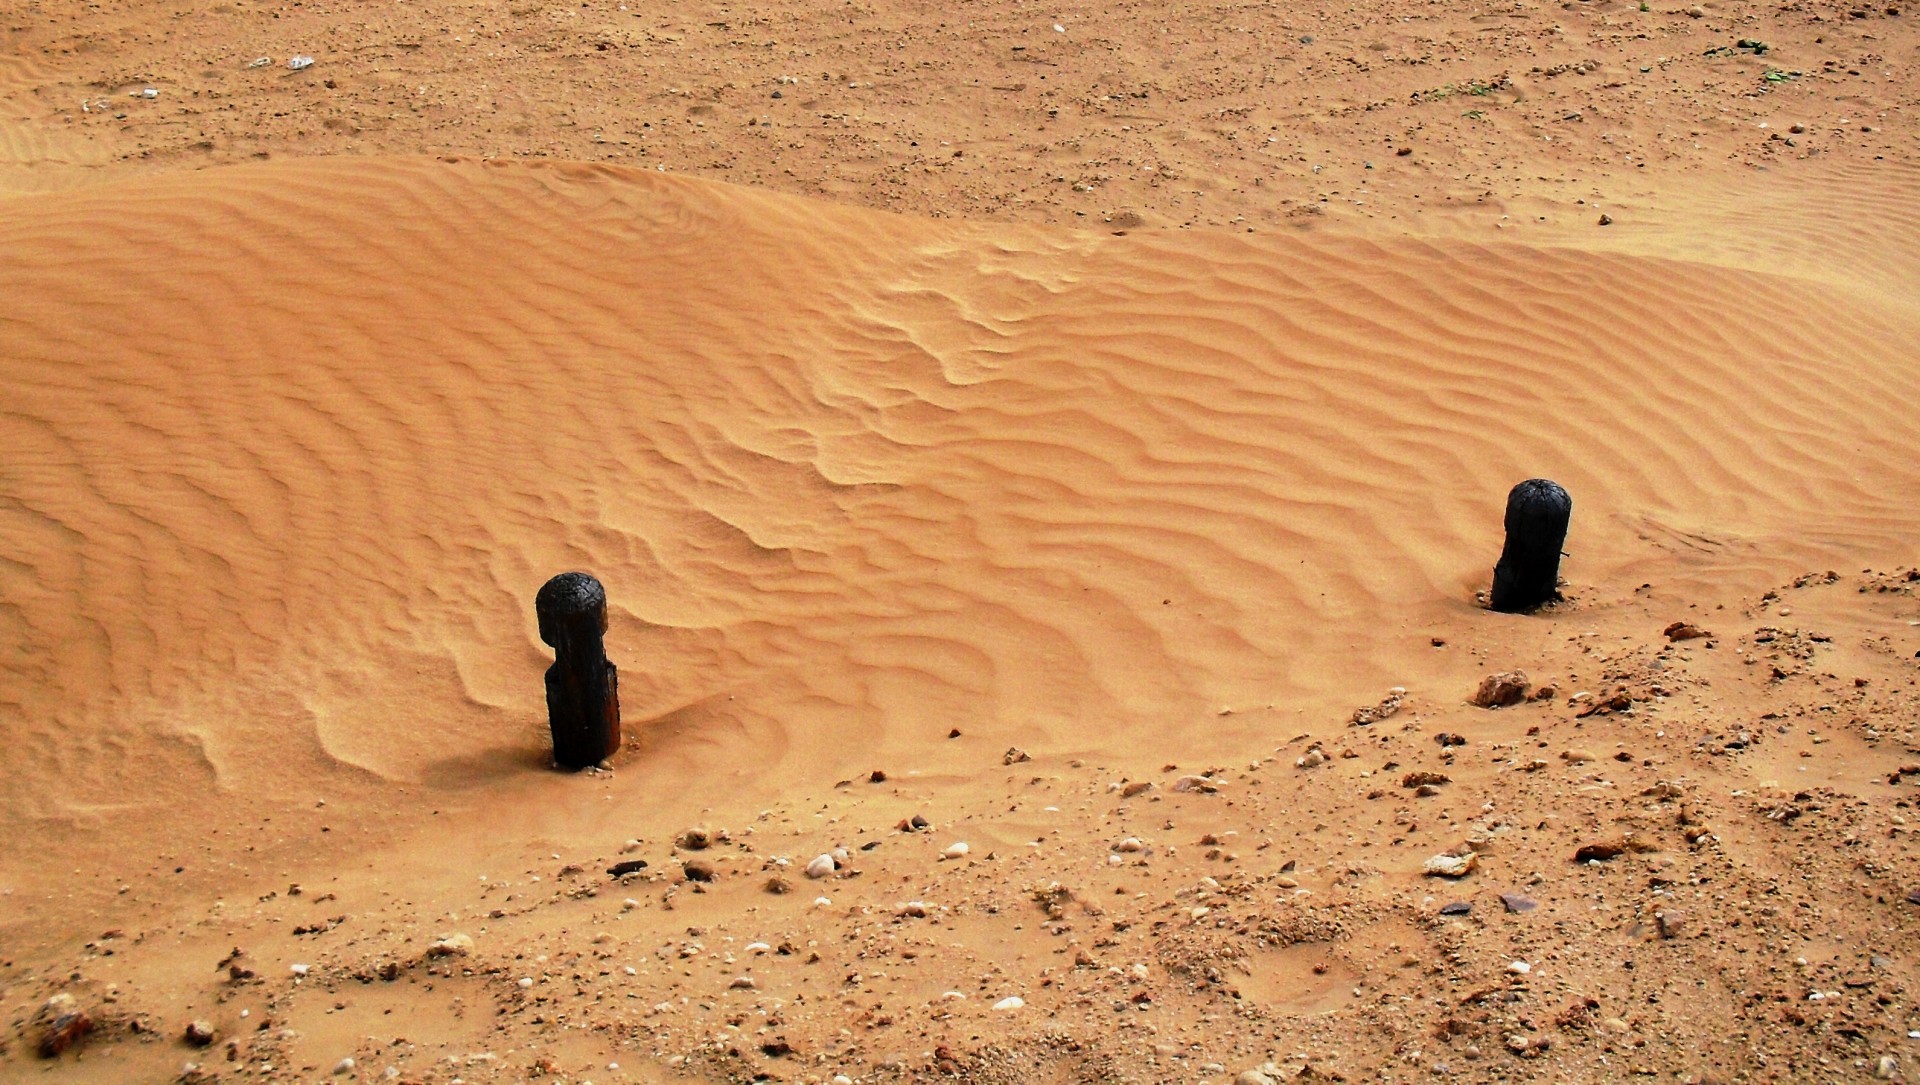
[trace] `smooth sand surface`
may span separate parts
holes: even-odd
[[[1914,538],[1920,527],[1920,191],[1906,14],[1577,5],[1482,13],[1185,8],[1149,19],[995,6],[936,26],[906,8],[684,12],[398,5],[372,19],[298,5],[104,13],[47,4],[0,32],[0,782],[0,1075],[37,1080],[930,1080],[1492,1079],[1822,1080],[1920,1073],[1920,865],[1908,825],[1920,769]],[[567,568],[606,583],[627,743],[604,772],[550,769],[533,591]],[[1530,617],[1484,609],[1507,488],[1549,476],[1574,495],[1564,601]],[[1499,711],[1467,704],[1484,675],[1520,668],[1545,694]],[[36,1055],[65,995],[95,1030],[57,1060]],[[1454,882],[1422,865],[1471,845],[1476,869]],[[1594,64],[1551,70],[1575,19]],[[1100,180],[1055,158],[1150,163]],[[1351,722],[1398,686],[1397,715]],[[1495,155],[1503,195],[1472,175]],[[841,848],[830,879],[801,869]]]

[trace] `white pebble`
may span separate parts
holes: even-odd
[[[998,1011],[1008,1011],[1020,1009],[1025,1005],[1024,1000],[1017,996],[1009,996],[996,1003],[992,1008]]]
[[[1145,850],[1143,842],[1136,838],[1130,837],[1122,840],[1115,846],[1115,850],[1122,853],[1136,853]]]
[[[809,878],[819,879],[831,876],[837,869],[837,865],[833,857],[827,854],[822,854],[809,862],[804,871]]]
[[[523,989],[530,989],[534,984],[533,979],[524,977],[517,981],[519,987]]]
[[[356,1067],[356,1061],[351,1057],[344,1057],[334,1067],[332,1073],[336,1075],[345,1075],[353,1072]]]
[[[313,58],[309,56],[295,56],[290,58],[287,64],[289,69],[299,71],[311,66],[314,62]]]
[[[291,973],[296,976],[303,977],[309,974],[310,966],[304,963],[295,963],[290,966]]]
[[[1514,960],[1508,966],[1508,970],[1514,973],[1523,975],[1528,974],[1532,971],[1532,967],[1529,962],[1518,960]]]
[[[970,851],[969,845],[964,842],[956,842],[945,849],[942,853],[942,859],[959,859],[965,857]]]
[[[772,947],[767,943],[758,941],[748,944],[745,948],[745,952],[753,954],[763,954],[769,951]]]

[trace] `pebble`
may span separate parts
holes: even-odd
[[[426,949],[426,957],[452,956],[465,956],[471,953],[474,943],[471,937],[463,933],[457,933],[444,936],[433,943]]]
[[[49,1021],[38,1045],[39,1054],[44,1058],[54,1058],[82,1040],[93,1031],[94,1022],[86,1012],[77,1008],[71,996],[63,993],[53,996],[46,1004],[41,1016]]]
[[[1514,973],[1524,975],[1531,973],[1532,967],[1530,963],[1522,960],[1516,960],[1509,963],[1508,970]]]
[[[1116,845],[1114,850],[1123,853],[1137,853],[1145,850],[1145,844],[1137,838],[1129,837],[1122,840]]]
[[[194,1020],[186,1026],[184,1037],[187,1043],[196,1047],[205,1047],[211,1045],[215,1038],[214,1030],[211,1024],[203,1020]]]
[[[960,859],[969,854],[970,849],[968,844],[964,842],[957,842],[948,846],[942,853],[942,859]]]
[[[529,989],[534,986],[534,981],[529,977],[523,977],[517,981],[517,985],[522,989]]]
[[[1522,895],[1502,893],[1499,897],[1506,911],[1511,914],[1528,912],[1533,910],[1538,906],[1535,901]]]
[[[1877,1079],[1892,1080],[1898,1072],[1899,1066],[1897,1058],[1892,1055],[1884,1055],[1878,1061],[1875,1075]]]
[[[295,963],[290,966],[290,972],[297,977],[304,977],[310,973],[310,966],[304,963]]]
[[[742,975],[734,978],[729,985],[731,989],[744,989],[749,990],[754,989],[758,986],[755,980],[751,975]]]
[[[822,854],[810,861],[805,868],[805,873],[808,878],[821,879],[831,876],[837,869],[837,864],[831,855]]]
[[[683,872],[688,881],[711,882],[715,880],[717,871],[713,863],[705,858],[694,858],[683,862]]]
[[[1423,873],[1432,876],[1441,876],[1451,878],[1461,878],[1472,872],[1477,864],[1477,853],[1470,852],[1463,856],[1443,854],[1429,858],[1423,865]]]
[[[1008,1011],[1020,1009],[1025,1005],[1024,1000],[1017,996],[1009,996],[994,1004],[993,1009],[999,1011]]]
[[[1461,901],[1446,904],[1438,911],[1441,916],[1463,916],[1471,913],[1472,907],[1471,902]]]
[[[333,1075],[344,1075],[352,1073],[356,1067],[356,1061],[351,1057],[345,1057],[335,1064],[332,1071]]]
[[[287,65],[289,69],[296,71],[303,70],[313,65],[314,59],[309,56],[294,56],[289,59]]]
[[[1525,700],[1532,687],[1531,682],[1523,671],[1500,672],[1486,676],[1470,699],[1470,703],[1482,708],[1494,708],[1515,705]]]

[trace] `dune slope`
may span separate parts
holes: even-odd
[[[1535,474],[1560,479],[1576,497],[1571,567],[1605,594],[1650,563],[1689,561],[1744,584],[1816,564],[1897,554],[1915,527],[1912,462],[1920,318],[1874,288],[1647,257],[1493,244],[1190,234],[1110,236],[1011,226],[917,222],[622,168],[379,158],[246,167],[8,202],[0,229],[6,463],[0,497],[4,821],[4,875],[25,892],[51,892],[44,852],[98,853],[103,829],[144,868],[162,840],[196,838],[243,802],[332,803],[404,824],[444,793],[542,774],[544,716],[531,594],[552,572],[588,568],[608,583],[629,738],[622,760],[698,796],[833,780],[892,757],[957,772],[953,729],[986,746],[1070,754],[1264,733],[1276,718],[1364,702],[1417,670],[1433,630],[1475,621],[1507,485]],[[98,902],[129,873],[120,863],[82,893]]]

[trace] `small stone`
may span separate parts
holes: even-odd
[[[623,844],[621,848],[621,854],[630,854],[641,849],[643,845],[642,841],[635,839],[628,839]]]
[[[55,1058],[85,1039],[94,1030],[94,1021],[84,1010],[67,1009],[62,1012],[53,1012],[45,1014],[50,1018],[38,1044],[38,1052],[42,1058]],[[66,996],[56,996],[56,998],[67,998],[66,1006],[72,1005],[71,999]],[[49,1010],[54,1007],[50,1001]]]
[[[837,865],[833,857],[829,854],[822,854],[810,861],[805,868],[806,876],[813,879],[822,879],[831,876],[837,869]]]
[[[1464,916],[1470,914],[1472,910],[1472,902],[1462,901],[1448,903],[1440,908],[1439,914],[1443,916]]]
[[[1613,220],[1610,215],[1603,213],[1599,216],[1598,225],[1603,227],[1613,225]]]
[[[776,875],[769,878],[764,884],[763,888],[768,893],[776,895],[783,895],[791,891],[791,883],[784,878]]]
[[[610,876],[618,878],[644,870],[649,866],[646,860],[626,860],[615,863],[606,870]]]
[[[757,984],[754,978],[750,975],[741,975],[732,979],[729,985],[729,989],[738,989],[751,990],[757,988]]]
[[[1509,706],[1523,702],[1531,688],[1531,683],[1523,671],[1499,672],[1485,677],[1469,702],[1482,708],[1495,708]]]
[[[676,846],[686,850],[703,850],[711,846],[714,841],[714,836],[708,829],[701,827],[694,827],[683,831],[676,839]]]
[[[1664,909],[1656,912],[1655,919],[1659,935],[1663,939],[1670,940],[1678,937],[1684,928],[1685,918],[1684,912],[1673,909]]]
[[[696,858],[683,861],[682,868],[686,880],[698,882],[711,882],[715,880],[717,873],[715,865],[709,860],[702,858]]]
[[[1188,774],[1181,776],[1175,780],[1171,786],[1174,791],[1184,793],[1215,793],[1219,788],[1221,782],[1209,776]]]
[[[1509,963],[1507,970],[1515,974],[1524,975],[1530,974],[1532,970],[1532,966],[1529,962],[1522,960],[1514,960]]]
[[[184,1034],[185,1041],[195,1047],[209,1047],[214,1041],[215,1035],[212,1024],[203,1020],[195,1020],[187,1025]]]
[[[1429,771],[1414,771],[1406,774],[1401,781],[1402,788],[1414,789],[1432,785],[1441,785],[1451,783],[1450,777],[1441,773]]]
[[[1311,769],[1326,763],[1327,758],[1323,751],[1316,747],[1308,750],[1303,756],[1296,760],[1296,766],[1305,769]]]
[[[1155,785],[1149,781],[1136,781],[1126,785],[1122,791],[1123,798],[1132,798],[1152,789]]]
[[[1434,736],[1435,742],[1444,748],[1458,747],[1466,745],[1468,741],[1465,737],[1456,733],[1442,732]]]
[[[1465,855],[1440,854],[1430,858],[1423,863],[1423,873],[1429,876],[1438,876],[1456,879],[1465,877],[1477,867],[1477,854],[1469,850]]]
[[[1916,889],[1909,892],[1905,898],[1908,904],[1920,905],[1920,889]]]
[[[1590,751],[1577,748],[1562,751],[1559,757],[1570,764],[1577,764],[1595,761],[1598,757]]]
[[[1129,854],[1143,852],[1147,846],[1137,838],[1129,837],[1123,839],[1114,846],[1115,851]]]
[[[474,947],[474,940],[463,932],[444,936],[430,945],[425,952],[426,957],[465,956],[471,953]]]
[[[338,1076],[350,1074],[356,1069],[356,1060],[349,1056],[341,1059],[332,1069],[332,1074]]]
[[[1003,765],[1009,766],[1020,763],[1032,761],[1030,755],[1016,747],[1009,747],[1003,756]]]
[[[1356,709],[1349,718],[1353,725],[1364,726],[1386,719],[1396,714],[1404,702],[1407,692],[1404,687],[1397,686],[1390,689],[1386,697],[1376,704]]]
[[[1583,846],[1577,850],[1574,859],[1576,863],[1583,863],[1612,860],[1625,852],[1626,848],[1618,842],[1604,841]]]
[[[941,854],[942,860],[955,860],[963,858],[970,852],[970,846],[964,842],[957,842],[948,846]]]
[[[1884,1080],[1894,1079],[1899,1069],[1898,1059],[1892,1055],[1884,1055],[1878,1061],[1875,1073],[1876,1078]]]
[[[1690,623],[1677,621],[1668,625],[1663,631],[1663,635],[1671,642],[1712,637],[1712,633]]]
[[[295,963],[290,966],[290,973],[296,977],[305,977],[310,973],[311,969],[309,965],[304,963]]]
[[[1025,1005],[1024,1000],[1017,996],[1010,996],[995,1003],[993,1009],[999,1011],[1008,1011],[1020,1009]]]
[[[1703,6],[1695,5],[1687,8],[1684,13],[1690,18],[1697,19],[1704,18],[1707,13]]]
[[[916,901],[909,901],[897,908],[897,914],[907,917],[916,918],[925,918],[929,913],[928,907],[924,902]]]
[[[1510,914],[1522,913],[1531,911],[1538,907],[1537,902],[1527,897],[1517,894],[1501,893],[1499,897],[1505,910]]]

